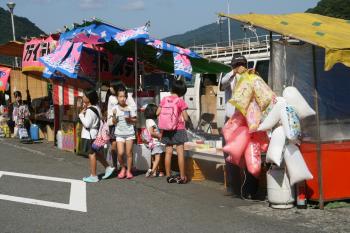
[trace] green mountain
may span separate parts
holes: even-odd
[[[25,37],[38,36],[41,34],[45,34],[44,32],[33,23],[27,19],[28,18],[22,17],[14,16],[15,31],[16,35],[16,40],[20,41],[24,41],[20,38]],[[0,7],[0,27],[1,31],[0,36],[0,44],[3,44],[13,39],[12,31],[11,16],[9,11],[4,9]],[[0,56],[0,63],[12,65],[12,63],[13,59],[8,57]]]
[[[223,42],[228,42],[228,24],[226,19],[221,24],[215,23],[203,26],[199,28],[186,32],[183,34],[176,35],[164,38],[168,42],[186,47],[197,45],[216,43]],[[241,26],[243,25],[237,21],[231,20],[230,22],[231,36],[231,40],[241,39],[245,37],[255,37],[254,33],[248,30],[244,31]],[[256,31],[258,35],[266,34],[266,30],[258,29]]]
[[[319,14],[332,17],[344,19],[349,20],[350,18],[350,0],[320,0],[316,7],[308,9],[306,12],[311,13]]]

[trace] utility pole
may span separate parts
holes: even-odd
[[[227,17],[228,23],[228,36],[229,44],[231,47],[231,30],[230,23],[230,19],[231,18]],[[227,13],[229,16],[230,12],[230,4],[229,0],[227,0]]]
[[[12,28],[13,37],[13,41],[16,41],[15,32],[14,20],[14,16],[13,12],[16,5],[17,4],[12,1],[11,1],[7,3],[7,7],[9,8],[11,14]],[[17,57],[15,57],[15,66],[18,67],[18,64]]]

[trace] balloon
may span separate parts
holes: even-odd
[[[223,151],[231,156],[230,161],[227,161],[237,165],[241,164],[240,163],[240,160],[250,139],[250,137],[248,127],[244,126],[239,126],[235,131],[232,137],[232,141],[225,145],[223,149]]]
[[[259,177],[261,170],[261,157],[260,144],[257,142],[253,140],[249,142],[247,147],[245,151],[245,162],[247,166],[248,171],[255,177]]]

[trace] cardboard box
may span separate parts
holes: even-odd
[[[54,138],[55,138],[54,134],[54,130],[53,126],[47,125],[46,125],[47,141],[50,142],[54,142]]]
[[[218,91],[218,86],[210,85],[211,86],[206,86],[205,89],[205,95],[216,96]]]

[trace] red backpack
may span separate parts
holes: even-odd
[[[159,128],[163,130],[172,131],[176,130],[177,126],[179,122],[181,112],[179,110],[178,103],[180,100],[180,98],[172,98],[166,97],[164,105],[161,107],[161,111],[159,117]]]

